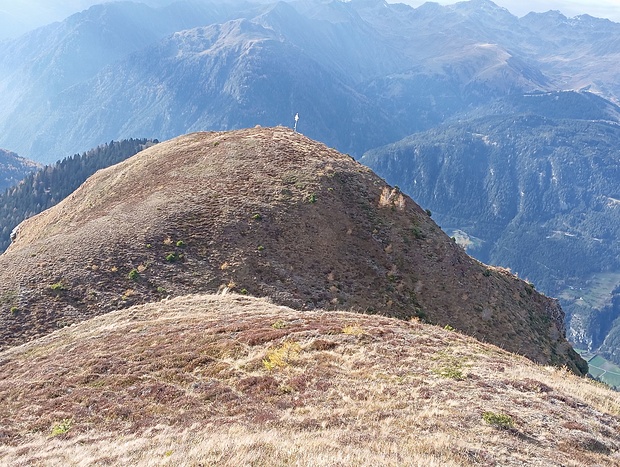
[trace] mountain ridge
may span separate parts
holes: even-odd
[[[1,314],[3,343],[14,345],[55,329],[112,310],[173,295],[229,289],[269,297],[277,303],[300,309],[352,309],[362,312],[383,312],[401,318],[420,317],[434,323],[451,326],[544,363],[564,364],[577,373],[586,372],[585,364],[564,340],[563,311],[556,302],[537,293],[525,283],[500,270],[487,267],[475,261],[445,235],[418,205],[349,157],[288,129],[280,127],[192,134],[156,145],[113,167],[100,171],[60,204],[20,224],[15,241],[0,258],[0,296],[5,306],[17,312]]]

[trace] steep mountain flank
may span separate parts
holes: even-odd
[[[2,345],[14,345],[63,326],[137,303],[158,300],[167,296],[227,289],[258,296],[268,296],[277,303],[304,310],[317,307],[385,314],[405,319],[417,317],[442,325],[448,325],[543,363],[566,365],[576,372],[585,372],[586,366],[564,339],[562,310],[556,302],[535,292],[528,284],[499,269],[488,268],[474,260],[446,236],[420,207],[353,159],[284,127],[192,134],[159,144],[113,167],[98,172],[63,202],[20,225],[15,243],[0,257],[0,299],[5,312],[0,315]]]
[[[299,311],[273,304],[266,300],[230,294],[226,296],[191,295],[144,305],[98,317],[0,353],[0,464],[5,465],[216,465],[220,466],[261,465],[331,466],[338,465],[502,466],[551,465],[575,466],[619,466],[620,395],[601,385],[558,368],[544,367],[458,333],[416,322],[337,311]]]
[[[583,348],[594,350],[601,348],[606,356],[620,362],[615,338],[604,343],[609,329],[620,325],[615,321],[620,310],[611,304],[620,281],[620,219],[618,215],[620,207],[620,153],[617,142],[620,137],[619,108],[608,101],[588,93],[563,92],[522,95],[500,100],[487,108],[478,110],[478,118],[456,122],[408,137],[400,142],[368,152],[361,160],[391,183],[397,184],[423,206],[432,210],[441,226],[468,248],[469,252],[482,261],[511,268],[514,272],[532,281],[544,292],[559,297],[569,316],[569,338]]]

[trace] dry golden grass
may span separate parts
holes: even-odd
[[[455,332],[415,322],[343,312],[297,311],[252,297],[194,295],[131,308],[101,316],[0,353],[0,465],[195,465],[298,465],[302,466],[395,465],[445,466],[456,465],[620,465],[620,394],[556,368],[538,366],[528,360]],[[488,424],[482,419],[485,411],[509,417],[515,425],[508,429]],[[275,354],[283,364],[265,366]]]

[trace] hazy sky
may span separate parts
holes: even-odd
[[[73,14],[83,10],[95,4],[103,3],[115,0],[0,0],[0,39],[10,37],[14,37],[31,29],[45,25],[55,21],[60,21]],[[133,0],[153,5],[172,3],[174,0]]]
[[[109,0],[0,0],[0,40],[7,37],[14,37],[30,29],[55,21],[60,21],[71,14],[86,8],[93,4],[102,3]],[[620,23],[620,0],[494,0],[495,3],[506,8],[512,13],[520,17],[531,11],[544,12],[550,10],[559,10],[567,16],[571,17],[585,13],[598,17],[608,18]],[[426,0],[386,0],[391,3],[407,3],[413,6],[420,6]],[[175,0],[134,0],[149,4],[160,4],[171,3]],[[454,4],[459,0],[434,0],[442,4]]]
[[[531,0],[527,1],[519,0],[493,0],[496,4],[506,8],[515,15],[521,17],[531,11],[540,12],[545,12],[551,10],[560,10],[565,16],[572,17],[583,13],[598,17],[607,18],[620,23],[620,0]],[[414,6],[418,6],[426,2],[417,0],[387,0],[391,3],[406,3]],[[434,0],[438,3],[443,4],[455,4],[456,0]]]

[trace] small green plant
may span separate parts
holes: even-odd
[[[432,215],[432,211],[430,209],[426,209],[425,211],[428,216],[431,217]]]
[[[514,421],[512,417],[506,414],[487,411],[483,413],[482,417],[485,422],[494,427],[500,429],[509,429],[514,427]]]
[[[177,261],[178,258],[176,253],[170,253],[164,258],[169,262],[173,262]]]
[[[262,362],[264,367],[269,371],[271,371],[277,368],[284,368],[290,365],[293,361],[297,359],[301,350],[300,344],[294,341],[285,341],[283,344],[268,351],[266,358]]]
[[[428,320],[428,316],[426,312],[420,307],[415,305],[414,310],[414,314],[411,319],[417,319],[423,322],[427,322]]]
[[[183,240],[179,240],[176,242],[176,246],[180,248],[186,247],[184,246],[186,245],[185,242]]]
[[[148,243],[147,245],[146,243],[146,248],[149,249],[153,248],[152,247],[152,244]]]
[[[260,244],[257,248],[258,251],[261,252],[265,250],[265,247],[261,245]]]
[[[50,285],[50,288],[52,291],[59,292],[66,290],[66,286],[64,285],[62,281],[60,281],[56,283]]]
[[[163,294],[167,292],[165,288],[160,286],[158,286],[156,290],[157,290],[158,293]]]
[[[253,220],[257,220],[258,221],[262,220],[262,215],[259,213],[255,213],[252,217]]]
[[[140,275],[137,269],[133,268],[128,274],[128,279],[135,281],[139,280],[140,276]]]
[[[425,237],[425,236],[421,229],[417,227],[413,226],[410,230],[415,239],[424,239]]]
[[[70,419],[63,419],[62,421],[56,424],[52,427],[51,434],[52,437],[63,435],[69,432],[72,427],[73,423],[74,422]]]
[[[433,369],[433,373],[443,378],[451,379],[460,380],[464,379],[464,376],[461,365],[444,365],[444,366]]]
[[[446,325],[444,328],[445,330],[450,331],[455,331],[455,328],[450,325]]]
[[[243,288],[242,288],[239,293],[243,295],[247,295],[248,293],[247,289]]]
[[[492,276],[491,275],[491,271],[489,269],[485,269],[483,272],[483,276],[488,277]]]
[[[282,320],[277,320],[277,321],[273,323],[271,327],[275,329],[282,329],[286,327],[286,323]]]
[[[214,147],[217,147],[219,145],[219,141],[215,141],[213,144]]]
[[[437,356],[436,359],[440,361],[438,366],[431,371],[438,376],[448,379],[461,380],[465,379],[464,366],[462,359],[456,356],[448,355],[441,351]]]
[[[309,203],[313,204],[316,203],[317,199],[317,197],[315,193],[313,193],[309,195],[307,199]]]
[[[17,315],[19,312],[19,308],[16,306],[14,306],[10,308],[10,313],[13,315]]]

